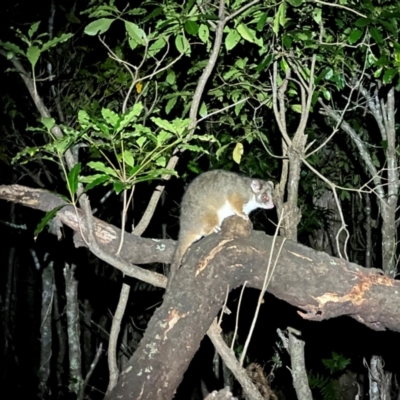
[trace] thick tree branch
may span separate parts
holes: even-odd
[[[272,239],[261,232],[252,232],[250,236],[235,238],[230,233],[239,231],[237,226],[246,227],[246,222],[236,216],[224,221],[221,233],[208,236],[192,247],[171,286],[171,290],[153,316],[138,349],[128,363],[117,385],[107,399],[116,398],[167,399],[172,397],[209,327],[224,303],[226,287],[235,288],[247,280],[248,286],[261,290]],[[308,248],[287,240],[284,245],[268,292],[300,308],[299,314],[305,319],[318,321],[343,315],[347,315],[375,330],[389,329],[400,331],[400,323],[397,316],[400,305],[400,282],[345,261]],[[162,397],[159,392],[159,382],[163,382]],[[280,246],[282,238],[277,238],[277,246]]]
[[[144,239],[140,237],[126,233],[123,247],[120,253],[119,257],[113,255],[117,251],[122,231],[118,228],[93,217],[95,234],[97,242],[101,244],[102,249],[107,253],[109,258],[105,261],[124,272],[126,275],[140,279],[159,287],[165,287],[166,283],[166,279],[163,275],[152,272],[130,264],[145,264],[155,262],[162,262],[166,263],[170,262],[175,246],[173,240]],[[31,208],[47,212],[52,210],[59,206],[65,206],[58,211],[57,216],[62,222],[76,232],[75,239],[75,244],[79,246],[86,246],[79,233],[83,223],[83,214],[80,209],[76,209],[57,196],[51,193],[41,189],[33,189],[17,185],[0,186],[0,198],[27,206]],[[136,249],[140,249],[140,251],[133,251]]]

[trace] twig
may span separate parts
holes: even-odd
[[[361,16],[359,17],[367,18],[367,16],[361,13],[354,10],[349,7],[340,4],[334,3],[330,3],[319,0],[314,0],[314,2],[320,4],[328,6],[341,8],[356,14],[357,15]]]
[[[241,289],[236,315],[235,326],[234,333],[231,344],[231,350],[233,350],[233,347],[235,342],[238,329],[239,321],[239,315],[241,307],[242,300],[247,281],[245,281]]]
[[[247,374],[245,370],[240,366],[237,360],[233,351],[227,346],[225,342],[222,338],[220,334],[220,328],[218,325],[216,319],[212,324],[207,333],[211,341],[226,365],[232,372],[240,384],[245,394],[247,399],[252,400],[263,400],[263,398],[250,378]]]
[[[256,308],[250,329],[244,345],[242,353],[239,360],[239,363],[242,367],[247,351],[248,347],[250,343],[252,335],[254,331],[259,312],[263,299],[265,293],[271,280],[280,256],[281,251],[286,240],[286,238],[283,238],[282,242],[272,268],[271,267],[272,258],[274,253],[275,245],[280,226],[283,220],[283,210],[282,210],[278,223],[275,230],[272,243],[266,271],[264,277],[263,287],[260,292]]]

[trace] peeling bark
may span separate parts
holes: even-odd
[[[107,399],[113,398],[171,399],[209,327],[223,304],[227,286],[235,288],[247,280],[250,287],[261,289],[272,242],[272,238],[260,232],[253,232],[249,237],[233,238],[223,237],[228,223],[247,224],[239,218],[231,217],[223,224],[221,233],[208,236],[193,246],[187,256],[183,267],[179,270],[163,303],[153,316],[139,347],[121,374],[119,382]],[[400,283],[380,274],[375,270],[363,268],[287,240],[284,245],[273,278],[267,290],[275,296],[300,308],[299,314],[306,319],[318,321],[347,314],[375,330],[391,329],[400,331],[400,323],[397,316],[400,305]],[[280,246],[282,238],[278,238],[275,246]]]
[[[87,246],[80,234],[79,222],[83,221],[83,213],[79,208],[75,209],[60,197],[52,193],[42,189],[34,189],[19,185],[0,185],[0,199],[6,200],[32,208],[46,212],[50,211],[57,207],[65,206],[58,211],[57,216],[61,222],[69,227],[76,232],[74,239],[76,247]],[[124,237],[124,245],[120,253],[121,258],[129,262],[137,264],[146,264],[154,262],[169,263],[175,248],[174,240],[156,239],[147,239],[125,232]],[[103,249],[110,254],[116,254],[120,242],[121,230],[94,217],[93,218],[95,226],[96,239]],[[140,252],[131,251],[140,248]],[[78,211],[79,219],[77,218],[76,211]]]

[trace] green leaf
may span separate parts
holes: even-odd
[[[63,43],[70,39],[74,35],[71,33],[66,33],[68,34],[63,34],[58,37],[53,38],[51,39],[47,42],[42,45],[41,51],[43,52],[55,46],[60,43]]]
[[[350,195],[348,191],[342,191],[340,197],[341,200],[350,200],[351,196],[350,198]]]
[[[286,2],[283,2],[280,6],[279,8],[281,9],[279,16],[279,22],[282,27],[285,27],[286,23],[286,15],[287,7]]]
[[[348,40],[349,44],[353,44],[357,42],[361,37],[363,35],[363,31],[362,31],[358,29],[353,29],[355,30],[352,30],[348,38]]]
[[[329,91],[325,88],[321,88],[324,98],[329,101],[331,100],[331,95],[330,91]]]
[[[286,73],[289,69],[289,66],[287,62],[284,57],[282,57],[280,62],[280,66],[282,70]]]
[[[244,24],[240,24],[237,28],[238,33],[240,34],[242,38],[252,43],[256,42],[255,41],[254,32],[250,29]]]
[[[300,104],[294,104],[296,105],[291,105],[291,109],[296,112],[301,114],[302,112],[302,108]]]
[[[286,0],[288,3],[294,7],[298,7],[305,1],[303,0]]]
[[[103,117],[108,124],[114,128],[116,127],[119,121],[119,117],[117,113],[116,113],[112,110],[105,108],[104,107],[101,111]]]
[[[78,115],[78,121],[80,125],[83,129],[86,129],[93,126],[93,123],[90,117],[86,111],[84,110],[79,110]]]
[[[41,122],[45,127],[49,132],[54,126],[55,124],[55,119],[51,118],[47,118],[43,117],[40,120]]]
[[[385,70],[383,77],[383,82],[384,84],[388,84],[392,82],[393,78],[397,75],[398,71],[398,69],[392,68]]]
[[[162,7],[159,7],[155,9],[143,19],[143,23],[145,23],[152,19],[156,19],[154,18],[157,17],[164,12]]]
[[[190,11],[196,1],[197,0],[188,0],[186,3],[185,7],[185,11],[188,12]]]
[[[69,172],[68,175],[68,180],[69,188],[73,196],[74,195],[75,195],[77,191],[79,179],[78,181],[78,178],[81,171],[81,163],[77,163]]]
[[[59,210],[63,208],[66,205],[61,205],[59,206],[58,206],[52,210],[46,213],[45,215],[37,226],[34,232],[34,237],[36,238],[43,230],[48,223],[52,220]]]
[[[134,176],[141,167],[141,165],[137,165],[133,167],[128,171],[130,172],[128,172],[130,177]]]
[[[382,26],[386,28],[389,32],[397,37],[398,33],[398,24],[396,20],[396,19],[391,19],[390,21],[382,20],[382,18],[379,22],[383,25]],[[399,20],[399,16],[397,16],[397,20],[398,18]]]
[[[109,175],[99,174],[95,174],[93,175],[85,176],[81,176],[80,178],[80,182],[84,183],[88,183],[85,188],[85,191],[88,191],[101,184],[110,180],[110,176]]]
[[[240,36],[238,32],[235,30],[231,30],[227,36],[225,40],[225,42],[226,50],[229,51],[235,47],[240,40]]]
[[[218,143],[218,140],[213,135],[209,134],[203,134],[201,135],[192,135],[192,138],[195,139],[202,141],[210,142],[214,143]]]
[[[399,66],[400,64],[400,44],[396,42],[394,42],[393,45],[394,51],[394,55],[396,66]]]
[[[93,161],[86,164],[93,169],[97,171],[102,172],[110,176],[112,176],[118,178],[118,176],[115,170],[107,166],[102,162],[98,161]]]
[[[312,13],[312,14],[314,21],[318,24],[320,24],[322,17],[322,9],[319,7],[315,7]]]
[[[248,60],[247,58],[238,58],[236,62],[235,61],[235,66],[236,66],[241,69],[244,69],[246,67]]]
[[[199,25],[194,21],[192,21],[188,20],[184,25],[184,27],[187,33],[193,35],[197,35],[197,34],[199,30]]]
[[[267,18],[268,14],[265,12],[264,12],[259,19],[256,27],[257,31],[262,31],[265,25]]]
[[[69,12],[65,12],[64,15],[65,17],[70,23],[75,24],[82,24],[82,21],[75,15],[73,11]]]
[[[117,133],[121,131],[133,122],[135,122],[138,116],[139,116],[143,109],[143,105],[140,101],[133,106],[131,110],[130,110],[125,114],[122,117],[119,121],[118,125],[116,127],[116,131]]]
[[[360,27],[358,28],[363,28],[371,23],[373,21],[369,18],[360,18],[355,22],[355,26]]]
[[[177,133],[176,130],[176,129],[172,123],[166,120],[156,117],[151,117],[151,120],[159,127],[168,131],[172,133]]]
[[[266,68],[270,66],[273,60],[273,58],[271,54],[268,54],[265,58],[256,68],[256,72],[260,72],[265,70]]]
[[[0,41],[0,46],[4,48],[6,50],[15,54],[24,55],[25,55],[25,52],[18,46],[13,43],[9,42],[4,42]]]
[[[286,2],[282,2],[279,7],[274,19],[273,32],[277,35],[279,32],[279,27],[282,26],[284,27],[286,23],[286,11],[287,9]]]
[[[157,141],[158,145],[162,145],[163,144],[170,139],[170,138],[174,136],[170,133],[164,130],[161,130],[157,136]]]
[[[123,153],[123,158],[125,162],[128,166],[133,167],[134,165],[134,160],[132,152],[125,150]]]
[[[243,101],[235,105],[235,114],[237,117],[240,113],[240,112],[244,106],[245,104],[245,102]]]
[[[332,68],[328,68],[326,71],[324,78],[327,80],[330,80],[332,78],[333,74],[334,73]]]
[[[155,179],[156,178],[162,175],[167,175],[178,176],[177,172],[174,170],[167,169],[163,168],[158,168],[160,169],[154,170],[152,171],[147,174],[147,176],[141,179],[142,181]],[[134,181],[136,182],[140,181],[138,180]]]
[[[145,45],[147,39],[146,36],[145,32],[135,24],[131,22],[127,21],[124,21],[126,31],[131,39],[136,43],[141,45]]]
[[[100,17],[107,16],[115,14],[119,14],[120,12],[114,5],[114,0],[111,0],[108,5],[106,5],[99,3],[99,5],[90,9],[90,14],[88,15],[92,18],[96,18],[100,16]]]
[[[273,33],[274,31],[275,35],[278,35],[279,31],[279,26],[280,28],[279,22],[279,18],[280,8],[279,6],[277,13],[275,15],[273,23]]]
[[[374,73],[374,77],[376,78],[379,78],[383,70],[383,67],[378,68]]]
[[[199,115],[203,118],[208,115],[207,106],[205,102],[202,102],[199,112]]]
[[[217,160],[219,160],[221,156],[230,145],[230,143],[229,143],[227,144],[226,144],[222,146],[217,150],[215,155],[216,155]]]
[[[181,149],[185,149],[194,152],[200,152],[205,154],[209,154],[209,152],[202,147],[201,147],[197,145],[185,144],[183,144],[179,146]]]
[[[39,22],[33,23],[30,28],[28,32],[28,37],[31,39],[38,29],[38,28],[40,24],[40,20]]]
[[[283,40],[282,38],[283,45],[284,45],[286,49],[291,49],[292,45],[292,40],[291,36],[287,35],[283,35]]]
[[[369,29],[369,31],[371,35],[375,41],[376,43],[381,44],[383,43],[383,38],[381,33],[377,28],[373,27]]]
[[[89,24],[85,27],[84,31],[87,35],[94,36],[98,34],[102,34],[106,32],[114,21],[114,19],[108,18],[101,18],[99,19],[94,21]]]
[[[41,53],[39,48],[37,47],[39,46],[30,46],[27,50],[27,51],[26,55],[33,68],[34,68],[39,58],[40,54]]]
[[[166,41],[164,38],[165,37],[161,37],[151,44],[148,50],[148,52],[149,56],[153,56],[157,54],[158,52],[164,48],[167,42]]]
[[[165,167],[166,165],[166,161],[167,161],[165,156],[162,156],[155,160],[155,162],[156,166]]]
[[[175,45],[178,51],[183,54],[189,55],[190,53],[190,45],[185,36],[181,35],[177,35],[175,39]]]
[[[242,156],[244,151],[243,148],[243,144],[239,142],[237,142],[232,154],[233,160],[238,164],[240,164]]]
[[[173,124],[175,131],[176,134],[180,136],[184,135],[185,134],[188,132],[187,128],[189,124],[190,121],[189,118],[184,119],[178,118],[177,118],[173,120]]]
[[[209,39],[209,30],[207,25],[203,24],[201,24],[198,31],[198,35],[200,39],[203,43],[207,43]]]
[[[98,178],[94,180],[85,187],[85,190],[86,192],[110,180],[110,177],[107,175],[103,175]]]
[[[176,83],[176,75],[174,70],[171,69],[169,70],[168,71],[166,80],[168,84],[172,85]]]
[[[141,148],[142,148],[144,144],[147,140],[147,138],[143,136],[139,138],[136,141],[136,142],[140,149]]]
[[[175,105],[177,101],[177,97],[175,96],[169,99],[166,105],[165,110],[166,114],[168,115]]]
[[[123,183],[119,181],[115,181],[114,183],[113,181],[113,185],[115,193],[118,194],[122,192],[122,191],[126,189],[126,187]]]

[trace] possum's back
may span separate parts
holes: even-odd
[[[250,187],[251,179],[232,172],[221,170],[214,170],[199,175],[188,187],[183,197],[181,205],[181,214],[180,227],[182,234],[186,231],[200,226],[206,215],[213,213],[217,214],[218,210],[222,208],[231,194],[236,193],[245,193],[251,191]]]

